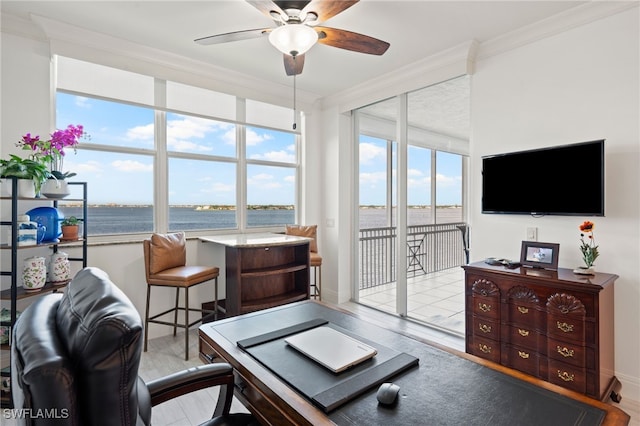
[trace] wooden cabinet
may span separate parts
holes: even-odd
[[[225,295],[224,308],[227,316],[233,316],[302,300],[309,298],[309,238],[276,234],[242,234],[238,235],[223,235],[215,237],[200,237],[204,241],[225,245]]]
[[[599,272],[591,276],[576,275],[571,270],[562,268],[557,271],[522,268],[512,270],[479,262],[463,266],[465,271],[466,327],[466,352],[489,360],[598,399],[618,398],[620,384],[614,375],[614,283],[618,276]]]

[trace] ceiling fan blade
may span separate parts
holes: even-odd
[[[274,1],[270,0],[245,0],[250,4],[256,8],[265,15],[271,19],[275,19],[271,12],[275,12],[283,17],[287,16],[281,7],[277,5]]]
[[[372,37],[350,31],[326,27],[313,27],[318,33],[319,37],[318,42],[327,45],[339,48],[367,54],[380,55],[384,54],[391,44]]]
[[[294,59],[294,57],[290,55],[285,54],[283,55],[284,61],[284,65],[287,76],[297,75],[301,74],[303,69],[305,56],[303,54],[297,55]]]
[[[210,45],[242,40],[257,38],[261,37],[269,33],[273,29],[269,28],[246,30],[221,34],[205,37],[194,40],[197,43],[203,45]]]
[[[333,1],[317,0],[312,0],[309,4],[302,9],[302,13],[304,14],[312,12],[316,14],[318,18],[316,23],[320,23],[325,21],[338,14],[357,3],[360,0],[337,0]]]

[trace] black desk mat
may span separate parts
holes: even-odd
[[[601,425],[605,415],[603,410],[499,372],[456,355],[375,325],[358,318],[313,302],[302,302],[271,310],[257,312],[250,315],[204,324],[202,328],[213,328],[231,343],[302,323],[314,318],[320,318],[356,333],[363,339],[378,341],[395,350],[409,354],[419,359],[419,366],[394,376],[391,381],[400,386],[399,400],[395,406],[385,407],[377,404],[375,388],[369,389],[357,398],[350,400],[327,415],[337,425],[351,426],[356,425],[443,425],[532,426]]]
[[[238,341],[237,345],[326,412],[332,411],[352,399],[398,374],[418,364],[418,358],[392,349],[377,342],[365,339],[322,318],[317,318],[256,336]],[[284,342],[285,337],[322,325],[326,325],[376,348],[377,353],[374,357],[340,373],[334,373],[291,347]]]

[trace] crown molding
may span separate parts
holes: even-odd
[[[400,68],[376,78],[369,80],[350,89],[333,96],[322,98],[322,109],[337,106],[340,112],[344,112],[406,92],[444,81],[462,75],[473,73],[475,58],[479,42],[471,40],[459,45]]]
[[[577,6],[535,23],[520,28],[480,44],[476,59],[479,61],[523,46],[567,31],[574,28],[599,20],[630,9],[639,7],[640,2],[636,1],[592,1]]]
[[[2,18],[2,31],[48,43],[52,54],[58,54],[81,60],[86,60],[108,66],[116,66],[122,69],[202,87],[237,96],[287,107],[291,107],[292,87],[275,83],[172,53],[142,45],[37,15],[30,15],[30,21],[6,14]],[[302,110],[311,109],[320,96],[313,93],[298,89],[296,92],[298,108]]]

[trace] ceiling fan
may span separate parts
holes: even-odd
[[[383,55],[389,47],[389,43],[369,36],[345,30],[321,26],[318,25],[354,5],[358,0],[245,0],[274,21],[278,25],[274,28],[269,28],[246,30],[215,35],[196,39],[195,42],[202,45],[209,45],[269,36],[269,41],[279,50],[283,53],[285,70],[287,75],[301,74],[304,63],[304,55],[316,42],[330,46],[357,52],[376,55]]]

